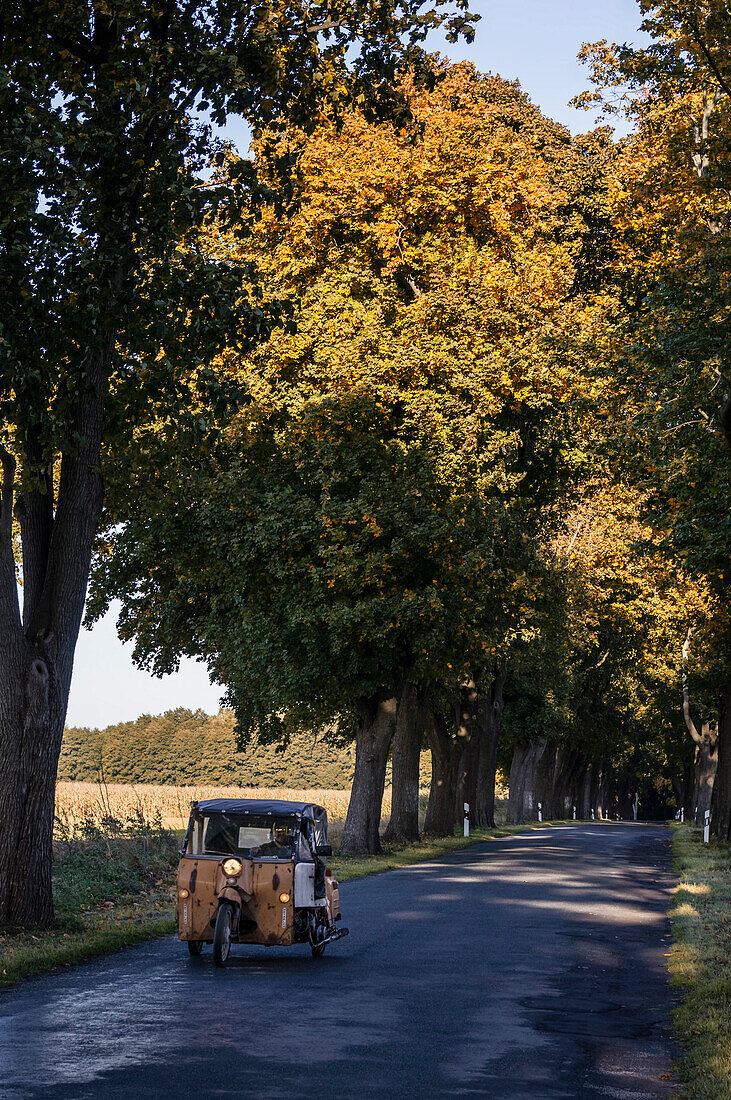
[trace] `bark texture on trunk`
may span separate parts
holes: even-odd
[[[712,795],[718,762],[718,728],[708,722],[704,722],[701,727],[700,740],[697,745],[694,769],[693,797],[695,816],[695,824],[701,826],[705,823],[705,813],[711,809]]]
[[[397,708],[397,698],[393,695],[378,694],[370,699],[360,701],[358,705],[359,729],[356,740],[356,756],[354,777],[340,850],[347,855],[364,854],[376,854],[382,850],[379,831],[388,755],[396,724]]]
[[[481,693],[477,711],[477,720],[479,747],[475,804],[473,820],[478,827],[495,827],[495,779],[497,763],[497,754],[504,707],[503,691],[506,673],[504,668],[498,671],[487,691]]]
[[[477,785],[477,772],[479,756],[479,746],[477,722],[478,692],[474,680],[462,686],[456,716],[456,739],[461,748],[458,764],[455,806],[455,821],[462,820],[464,813],[464,805],[468,804],[471,812],[475,804]]]
[[[586,820],[590,819],[593,806],[592,801],[592,794],[594,766],[592,762],[588,762],[585,770],[581,787],[580,802],[580,815],[582,819]]]
[[[424,708],[423,697],[413,686],[406,684],[398,704],[395,731],[392,744],[392,806],[390,820],[384,834],[384,839],[389,841],[402,840],[412,842],[419,841],[419,778],[420,758],[424,728]]]
[[[24,586],[22,622],[19,609],[11,543],[15,464],[8,452],[0,447],[3,475],[0,520],[0,804],[0,819],[3,823],[3,842],[0,846],[0,923],[49,926],[54,922],[51,876],[55,779],[70,688],[75,646],[83,615],[92,550],[102,505],[102,488],[99,468],[106,383],[106,366],[113,344],[113,335],[108,335],[108,347],[87,375],[87,387],[79,402],[73,425],[79,446],[63,455],[55,512],[49,465],[31,436],[26,445],[27,462],[40,472],[35,489],[18,493],[14,508],[21,532]]]
[[[526,746],[515,748],[510,771],[507,822],[511,824],[520,823],[537,819],[537,801],[535,797],[536,771],[547,743],[546,738],[531,742]]]
[[[438,836],[453,835],[455,819],[457,776],[461,747],[441,714],[432,714],[427,724],[427,731],[431,755],[432,769],[430,793],[424,828],[425,833]]]
[[[731,842],[731,680],[726,684],[720,700],[718,728],[718,757],[716,777],[714,785],[711,827],[714,835],[721,840]]]
[[[690,701],[687,664],[693,628],[689,628],[682,649],[682,678],[683,712],[686,728],[695,745],[695,755],[693,777],[693,812],[695,825],[703,825],[705,811],[710,809],[717,762],[718,727],[712,725],[707,721],[702,721],[700,732],[692,717]]]

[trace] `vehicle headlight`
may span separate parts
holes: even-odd
[[[223,870],[227,877],[235,877],[239,875],[242,869],[242,864],[240,860],[233,858],[229,858],[224,861],[222,865]]]
[[[285,892],[280,894],[279,899],[282,904],[286,904],[290,899],[290,895]]]

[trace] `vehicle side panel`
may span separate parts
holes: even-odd
[[[294,897],[295,905],[299,908],[313,907],[315,903],[315,867],[314,863],[302,861],[296,864],[294,876]]]
[[[213,928],[210,922],[215,919],[218,906],[216,885],[219,875],[220,862],[218,858],[182,857],[179,865],[177,883],[178,894],[183,889],[189,890],[189,895],[185,900],[178,896],[176,910],[179,938],[183,940],[203,940],[211,942],[213,937]]]

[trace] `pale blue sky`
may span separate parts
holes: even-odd
[[[583,42],[606,38],[616,41],[638,41],[639,10],[635,0],[473,0],[472,8],[482,15],[474,45],[449,46],[435,36],[430,45],[453,60],[470,59],[481,71],[489,71],[508,79],[518,79],[526,92],[547,114],[576,132],[586,131],[593,124],[589,115],[568,108],[568,101],[586,86],[586,74],[575,58]],[[129,646],[122,646],[116,637],[114,609],[91,631],[82,631],[77,650],[68,716],[68,725],[100,726],[133,719],[144,713],[159,713],[177,705],[217,712],[222,689],[210,684],[204,665],[186,660],[178,674],[160,679],[133,668]],[[245,129],[234,122],[226,130],[232,140],[246,143]]]

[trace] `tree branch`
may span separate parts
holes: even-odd
[[[689,627],[685,641],[682,648],[682,679],[683,701],[683,712],[685,724],[690,735],[696,744],[701,745],[702,739],[692,719],[690,707],[687,666],[687,662],[692,631],[692,627]]]
[[[697,20],[689,19],[688,24],[694,35],[696,43],[705,57],[708,64],[725,94],[731,95],[731,86],[726,82],[719,69],[709,49],[706,45],[703,38]]]
[[[584,525],[584,521],[581,521],[578,525],[574,534],[565,553],[565,559],[567,562],[569,558],[577,539]]]

